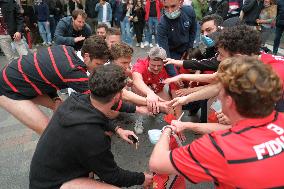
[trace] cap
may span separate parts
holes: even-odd
[[[148,55],[150,58],[151,59],[156,59],[158,58],[163,60],[167,58],[167,56],[166,51],[162,48],[157,46],[152,48],[151,48],[148,54]]]

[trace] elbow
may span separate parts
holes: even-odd
[[[161,169],[162,164],[161,166],[160,164],[161,161],[159,161],[159,158],[154,157],[153,154],[152,154],[149,161],[149,168],[151,172],[159,173]]]

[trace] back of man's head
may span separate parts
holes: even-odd
[[[248,118],[256,118],[268,116],[274,110],[275,104],[281,97],[283,93],[282,82],[270,66],[264,64],[259,60],[255,57],[243,56],[239,56],[237,57],[229,58],[223,61],[219,66],[218,73],[218,77],[223,86],[225,91],[227,95],[231,96],[235,103],[237,112],[241,115]]]
[[[101,103],[107,103],[111,101],[117,93],[118,93],[125,87],[126,83],[126,76],[123,69],[120,67],[114,64],[106,64],[108,65],[104,65],[96,67],[92,74],[90,75],[89,80],[89,86],[91,93],[91,98],[95,99]]]
[[[99,59],[108,60],[110,57],[110,52],[108,48],[107,44],[103,38],[99,36],[93,35],[86,39],[85,40],[82,47],[81,52],[82,57],[84,57],[84,54],[87,53],[88,53],[91,59]]]
[[[221,32],[218,38],[216,46],[222,48],[228,52],[232,56],[236,54],[249,55],[255,55],[259,54],[260,49],[261,45],[260,33],[256,30],[249,26],[243,25],[239,25],[239,26],[224,28]]]
[[[112,28],[108,28],[107,32],[107,36],[114,35],[119,35],[120,37],[121,33],[120,30],[116,28],[110,27]]]

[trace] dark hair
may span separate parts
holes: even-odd
[[[104,39],[100,36],[92,35],[84,41],[81,51],[82,56],[86,53],[88,53],[91,59],[91,60],[95,58],[97,59],[101,59],[108,60],[110,57],[111,56],[107,44]]]
[[[81,15],[85,20],[87,17],[87,15],[84,10],[80,9],[75,9],[77,10],[72,11],[72,17],[74,20],[77,19],[78,15]]]
[[[208,15],[202,18],[200,25],[202,25],[206,22],[213,20],[216,27],[221,26],[222,26],[223,22],[223,18],[220,16],[216,14],[210,14],[212,15]]]
[[[200,49],[198,48],[189,48],[185,53],[182,58],[185,60],[189,60],[193,59],[200,60],[204,58]]]
[[[119,29],[111,27],[112,28],[108,28],[107,32],[107,36],[112,35],[121,35],[121,33]]]
[[[232,97],[236,105],[237,110],[239,114],[246,117],[255,118],[268,116],[274,110],[275,104],[281,97],[283,93],[281,80],[277,75],[272,69],[271,66],[263,64],[257,57],[243,56],[239,56],[237,57],[229,58],[221,62],[218,69],[218,77],[224,88],[226,93]]]
[[[105,28],[106,33],[107,32],[109,28],[108,27],[105,23],[100,23],[97,25],[97,29],[101,28]]]
[[[260,33],[256,30],[249,26],[243,25],[239,25],[239,26],[224,28],[221,32],[217,40],[216,47],[220,47],[229,52],[231,56],[238,53],[245,55],[255,55],[259,54],[260,49],[261,45]]]
[[[91,75],[90,74],[89,81],[89,86],[91,93],[91,97],[96,100],[97,100],[102,103],[107,103],[111,101],[115,95],[119,92],[125,87],[126,83],[126,75],[124,71],[121,67],[114,64],[106,64],[108,65],[104,65],[96,67]]]

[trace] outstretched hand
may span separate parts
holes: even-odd
[[[188,96],[183,96],[181,97],[177,97],[170,101],[169,105],[171,105],[173,107],[180,106],[178,105],[183,105],[187,104],[190,100],[189,100]]]
[[[183,65],[183,61],[181,60],[177,60],[169,58],[168,58],[164,60],[163,59],[164,65],[174,64],[175,66],[182,67]]]

